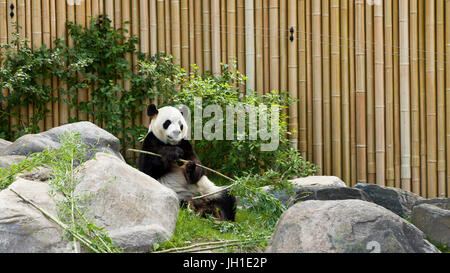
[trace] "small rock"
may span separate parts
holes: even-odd
[[[316,186],[321,186],[342,187],[346,187],[346,184],[339,178],[335,176],[308,176],[310,177],[298,178],[291,180],[291,182],[295,185],[299,187]]]
[[[372,184],[363,184],[361,183],[354,186],[354,187],[363,191],[371,198],[373,202],[393,212],[402,217],[407,218],[411,216],[411,211],[416,201],[424,199],[418,195],[408,191],[396,188],[390,187],[383,187],[378,185]]]
[[[265,252],[284,253],[288,252],[305,253],[365,253],[369,252],[388,253],[439,253],[438,249],[426,240],[423,232],[402,218],[388,210],[373,203],[357,200],[323,201],[312,200],[296,204],[283,213],[277,224]]]
[[[411,221],[414,225],[425,233],[432,241],[450,246],[450,210],[442,208],[448,206],[448,202],[445,204],[436,202],[434,199],[434,202],[426,203],[425,202],[414,206],[413,208]],[[442,205],[440,208],[435,203]]]

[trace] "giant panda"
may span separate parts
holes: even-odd
[[[197,165],[201,163],[189,141],[186,139],[188,131],[186,120],[180,110],[171,106],[166,106],[159,109],[152,103],[147,109],[147,114],[150,118],[150,122],[148,132],[142,144],[142,150],[147,151],[161,155],[161,157],[140,153],[138,163],[139,170],[145,173],[176,192],[181,205],[187,205],[203,216],[209,213],[222,220],[227,220],[234,221],[236,212],[236,198],[227,191],[223,191],[194,201],[190,200],[194,197],[215,192],[221,189],[208,179],[205,170]],[[180,165],[178,159],[188,160],[188,163]]]

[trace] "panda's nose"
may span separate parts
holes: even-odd
[[[172,133],[174,137],[176,137],[182,132],[179,130],[174,130]]]

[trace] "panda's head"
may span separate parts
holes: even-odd
[[[151,132],[161,141],[166,144],[176,145],[181,142],[182,139],[186,138],[188,130],[186,121],[183,115],[180,110],[174,107],[170,106],[166,106],[159,109],[153,104],[150,104],[147,109],[147,114],[151,119],[149,127],[149,133]]]

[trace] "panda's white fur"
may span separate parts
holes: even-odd
[[[148,133],[146,139],[152,133],[160,141],[165,144],[177,145],[186,138],[188,130],[186,121],[181,112],[175,107],[168,106],[157,109],[157,114],[151,116]],[[157,178],[159,182],[176,192],[180,202],[187,202],[194,197],[219,191],[221,187],[216,186],[206,175],[202,175],[196,183],[188,183],[185,174],[185,169],[181,166],[173,164],[170,171]],[[200,206],[213,204],[217,200],[218,204],[228,210],[225,214],[232,215],[231,219],[234,220],[234,208],[229,213],[231,203],[235,207],[235,197],[229,196],[227,192],[222,191],[196,201]],[[168,119],[171,125],[164,126],[165,123],[169,124]],[[151,164],[150,160],[148,162],[143,164]],[[141,172],[142,170],[140,165]]]

